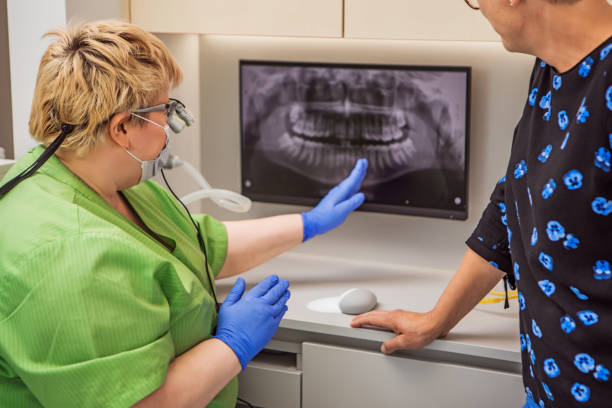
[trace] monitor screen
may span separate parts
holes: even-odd
[[[363,157],[369,160],[369,169],[361,187],[366,199],[360,210],[460,219],[467,219],[467,156],[469,117],[470,67],[298,63],[242,60],[240,64],[241,159],[242,193],[256,201],[309,205],[316,204],[325,193],[349,174],[357,159]]]

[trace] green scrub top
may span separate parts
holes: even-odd
[[[156,183],[149,181],[123,191],[125,197],[147,226],[174,250],[168,249],[118,212],[61,163],[55,155],[33,175],[21,183],[0,201],[0,407],[128,407],[144,398],[164,383],[168,366],[173,359],[212,335],[217,319],[214,303],[195,229],[181,205]],[[217,275],[224,263],[227,250],[227,232],[222,223],[206,215],[197,215],[197,219],[205,241],[211,274]],[[234,407],[237,399],[237,380],[233,378],[208,407]],[[5,177],[1,184],[13,177],[35,160],[44,149],[39,145],[19,160]]]

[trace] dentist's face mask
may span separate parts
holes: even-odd
[[[162,168],[164,163],[168,160],[170,140],[170,125],[162,126],[142,116],[132,113],[131,114],[139,118],[162,128],[166,135],[166,142],[164,147],[156,159],[144,161],[140,159],[126,149],[125,150],[129,155],[141,164],[141,176],[139,182],[139,184],[155,176]]]
[[[148,122],[163,129],[166,135],[166,144],[156,159],[152,160],[144,161],[140,159],[126,149],[127,153],[141,164],[141,175],[139,183],[143,182],[158,174],[169,157],[170,135],[170,128],[177,134],[184,129],[185,125],[190,126],[194,123],[194,118],[190,111],[186,109],[183,103],[176,99],[170,98],[170,102],[150,107],[141,109],[131,112],[132,115]],[[146,113],[165,109],[167,118],[167,125],[163,126],[144,117],[139,113]]]

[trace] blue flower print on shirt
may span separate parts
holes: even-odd
[[[514,262],[513,269],[516,282],[520,280],[519,265],[518,263]]]
[[[575,294],[578,299],[583,300],[588,300],[588,296],[584,294],[581,293],[580,290],[572,286],[570,286],[570,290]]]
[[[530,365],[529,368],[531,377],[534,378],[535,378],[533,370],[533,366]]]
[[[556,377],[560,374],[560,370],[557,364],[553,358],[549,358],[545,360],[544,359],[543,365],[544,363],[544,370],[547,375],[551,378],[555,378]]]
[[[563,110],[558,113],[558,124],[561,130],[565,130],[569,124],[569,118],[566,111],[564,110]]]
[[[524,295],[520,292],[518,292],[518,298],[519,306],[519,310],[522,311],[525,309],[526,305]]]
[[[610,86],[609,86],[606,92],[605,99],[606,97],[606,105],[609,110],[612,110],[612,85]]]
[[[610,133],[609,136],[609,141],[610,147],[612,150],[612,133]]]
[[[580,353],[574,356],[574,364],[578,370],[586,374],[595,369],[595,360],[588,354],[584,353]]]
[[[612,274],[610,267],[610,263],[608,261],[604,260],[597,260],[595,266],[593,267],[595,279],[600,280],[607,280],[611,278]]]
[[[590,116],[590,112],[585,104],[586,98],[587,97],[583,98],[582,102],[577,112],[576,118],[577,118],[578,123],[586,123],[587,118]]]
[[[612,48],[612,44],[609,44],[601,50],[600,55],[600,60],[602,60],[602,61],[607,57],[609,53]]]
[[[556,289],[556,285],[548,280],[543,280],[538,282],[538,284],[546,296],[550,297],[555,291]]]
[[[594,164],[605,172],[609,172],[611,168],[611,158],[612,154],[608,149],[604,147],[600,147],[595,154],[595,160]]]
[[[549,109],[544,113],[543,118],[543,120],[548,121],[546,122],[550,121],[551,113],[551,109]]]
[[[545,404],[544,403],[540,398],[539,403],[540,408],[545,408]]]
[[[531,245],[533,246],[537,243],[538,239],[538,235],[536,227],[534,227],[532,231],[531,241]]]
[[[533,394],[529,387],[525,387],[525,391],[527,396],[532,399],[533,399]]]
[[[577,314],[578,318],[587,326],[593,325],[597,323],[598,321],[598,316],[595,312],[587,310],[585,311],[579,311]]]
[[[571,392],[575,399],[579,402],[587,402],[590,398],[590,388],[585,385],[578,383],[574,383],[574,384],[571,389]]]
[[[526,347],[525,337],[521,332],[520,337],[520,343],[521,351],[524,351]]]
[[[570,132],[567,132],[565,137],[560,148],[562,150],[564,150],[567,144],[568,140],[570,136]]]
[[[570,250],[577,249],[580,243],[579,239],[572,234],[570,233],[566,235],[566,239],[563,243],[565,249]]]
[[[497,183],[497,184],[504,183],[506,181],[506,177],[504,175]]]
[[[479,237],[476,238],[481,242],[484,242],[484,239],[483,238],[479,236]]]
[[[553,83],[552,81],[553,87],[556,91],[557,90],[561,87],[562,83],[562,79],[560,75],[555,75],[553,78]]]
[[[550,389],[546,383],[542,382],[542,387],[544,390],[546,395],[549,400],[554,401],[554,397]]]
[[[537,100],[537,96],[538,88],[533,88],[530,93],[528,101],[530,106],[534,106]]]
[[[546,67],[547,63],[543,61],[541,61],[540,65],[542,68]]]
[[[531,351],[531,340],[528,333],[525,333],[525,343],[527,346],[527,351]]]
[[[546,231],[548,236],[551,241],[557,241],[565,237],[565,231],[564,227],[557,221],[553,220],[547,223],[547,227]]]
[[[564,315],[560,320],[561,320],[561,328],[564,332],[569,334],[570,333],[576,328],[576,324],[572,317],[568,315]]]
[[[581,188],[582,186],[583,175],[577,170],[570,170],[569,172],[565,174],[564,178],[564,182],[569,190],[575,190]]]
[[[612,200],[608,200],[602,197],[596,197],[592,203],[592,208],[595,213],[606,216],[612,213]]]
[[[550,90],[547,94],[542,97],[540,101],[539,106],[542,109],[549,110],[551,106],[551,92]]]
[[[544,268],[550,271],[554,270],[553,269],[553,258],[549,255],[543,252],[540,252],[539,257],[539,261]]]
[[[498,206],[502,214],[506,213],[506,206],[504,202],[500,202],[499,201]]]
[[[535,353],[533,349],[532,349],[530,350],[529,351],[529,355],[531,363],[531,364],[535,364],[536,358]]]
[[[554,192],[556,188],[556,184],[554,180],[551,178],[544,186],[541,194],[544,199],[547,199],[551,197]]]
[[[527,166],[525,160],[521,160],[520,162],[515,165],[514,176],[517,179],[519,179],[525,175],[527,171]]]
[[[500,269],[499,268],[498,264],[493,261],[489,261],[490,264],[496,268]]]
[[[504,226],[505,226],[509,225],[507,223],[507,218],[506,214],[504,214],[501,216],[501,220]]]
[[[596,379],[600,381],[608,381],[609,379],[610,372],[607,368],[600,364],[596,366],[594,374],[593,374],[595,378]]]
[[[530,339],[529,334],[525,334],[525,335],[527,350],[530,351],[532,350],[532,344]]]
[[[532,331],[535,336],[539,338],[542,338],[542,332],[540,328],[534,319],[532,319]]]
[[[548,159],[552,150],[552,145],[549,144],[544,148],[538,157],[538,160],[543,163],[545,163]]]
[[[582,62],[580,66],[578,74],[583,77],[586,78],[589,74],[592,68],[593,62],[594,62],[593,58],[589,56],[584,60]]]

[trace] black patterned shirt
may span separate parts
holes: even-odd
[[[537,58],[530,82],[529,95],[521,118],[515,130],[510,159],[506,175],[498,183],[476,229],[467,242],[468,246],[495,266],[507,273],[511,284],[516,283],[518,291],[523,377],[527,395],[542,407],[597,407],[612,406],[612,383],[609,378],[612,365],[612,177],[611,161],[612,141],[612,52],[612,36],[570,70],[562,74]]]

